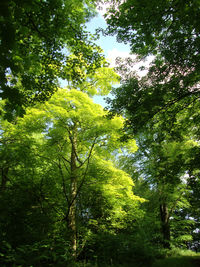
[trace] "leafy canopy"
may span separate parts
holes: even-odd
[[[157,113],[167,113],[166,117],[172,117],[171,124],[174,122],[174,118],[182,109],[187,108],[191,110],[193,104],[198,102],[199,96],[200,65],[199,64],[199,25],[198,21],[200,6],[199,1],[167,1],[150,1],[129,0],[125,1],[111,1],[111,6],[106,16],[108,25],[107,34],[116,34],[119,41],[131,44],[131,52],[137,54],[141,58],[154,54],[154,59],[145,78],[139,79],[132,74],[129,75],[130,79],[126,80],[121,89],[117,89],[114,93],[117,98],[113,102],[113,110],[120,111],[126,110],[129,115],[131,127],[134,127],[134,131],[138,130],[152,119]]]
[[[6,100],[6,105],[7,115],[10,119],[15,114],[19,115],[23,113],[25,106],[29,105],[37,101],[43,101],[47,99],[54,93],[58,86],[59,79],[70,79],[77,83],[84,81],[84,77],[79,70],[84,64],[86,73],[94,72],[95,69],[105,64],[104,58],[101,53],[101,49],[93,43],[94,38],[85,31],[84,25],[95,13],[95,1],[81,0],[82,1],[60,0],[45,0],[39,1],[35,0],[27,1],[10,0],[12,1],[1,1],[0,6],[0,14],[1,18],[0,25],[0,85],[0,97]],[[74,54],[75,58],[70,57],[69,54]],[[82,61],[78,60],[81,53]]]

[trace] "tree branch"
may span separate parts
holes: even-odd
[[[66,188],[65,181],[63,173],[61,163],[59,158],[59,164],[58,165],[62,180],[62,182],[63,192],[67,201],[68,204],[69,202],[69,197],[68,199]]]

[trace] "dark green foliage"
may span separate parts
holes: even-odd
[[[198,236],[198,220],[192,212],[192,206],[198,203],[199,197],[198,189],[199,173],[199,166],[196,165],[199,157],[199,82],[200,78],[199,53],[199,26],[197,20],[199,13],[199,1],[144,1],[130,0],[123,2],[114,0],[106,17],[108,23],[107,34],[117,34],[118,40],[130,44],[132,53],[137,53],[140,59],[151,55],[155,56],[146,75],[142,78],[135,75],[131,70],[133,62],[128,59],[118,65],[117,70],[123,77],[121,87],[112,90],[115,98],[109,101],[111,114],[116,113],[125,115],[126,120],[125,131],[125,137],[132,138],[133,134],[136,134],[139,147],[138,154],[132,162],[137,170],[137,178],[149,184],[149,191],[155,191],[159,196],[157,200],[160,207],[161,223],[163,235],[175,245],[182,247],[190,247],[195,246],[191,239]],[[140,195],[144,192],[139,191]],[[165,239],[163,244],[165,247]]]
[[[127,116],[127,124],[134,133],[139,131],[146,123],[151,122],[154,117],[157,122],[156,115],[161,113],[165,122],[162,126],[171,131],[172,126],[176,124],[176,115],[186,108],[191,114],[194,110],[192,108],[199,99],[199,82],[200,78],[199,51],[199,25],[197,19],[199,15],[199,1],[147,1],[131,0],[123,3],[113,1],[114,4],[111,9],[107,18],[108,26],[107,30],[109,34],[117,34],[117,38],[121,41],[130,43],[132,52],[137,54],[141,57],[145,57],[150,54],[154,54],[154,59],[146,77],[139,79],[131,75],[121,87],[113,91],[116,97],[111,105],[111,111],[126,112]],[[119,5],[118,10],[115,5]]]
[[[200,29],[198,21],[199,14],[199,1],[181,0],[176,1],[170,0],[149,1],[147,0],[129,0],[124,2],[118,1],[110,1],[114,3],[112,4],[107,17],[108,28],[107,31],[110,34],[117,34],[118,40],[126,43],[130,43],[132,52],[144,56],[150,53],[164,57],[170,64],[175,66],[191,68],[192,67],[199,68],[199,31]]]
[[[84,29],[83,24],[91,18],[94,14],[94,2],[85,0],[81,1],[58,0],[40,1],[35,0],[27,1],[16,0],[6,1],[2,0],[0,4],[0,17],[1,15],[0,28],[0,95],[2,99],[6,99],[7,118],[11,119],[15,115],[22,115],[25,106],[32,104],[36,101],[43,101],[49,98],[56,90],[58,86],[58,79],[72,79],[76,84],[82,82],[84,78],[79,71],[84,63],[86,73],[91,73],[96,68],[101,66],[103,57],[100,53],[101,51],[90,39],[89,35]],[[82,55],[83,61],[68,58],[70,53],[77,55]]]
[[[156,251],[152,249],[150,245],[146,242],[145,237],[143,240],[138,231],[137,227],[134,232],[129,234],[125,233],[119,233],[114,235],[109,233],[110,232],[104,233],[99,232],[95,235],[93,237],[90,243],[86,246],[84,250],[80,256],[80,260],[81,259],[85,258],[86,261],[91,260],[99,266],[104,265],[104,266],[111,265],[118,266],[118,264],[121,266],[133,266],[131,265],[138,266],[149,266],[153,260],[155,256]]]

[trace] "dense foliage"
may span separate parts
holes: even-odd
[[[9,0],[11,1],[1,1],[0,6],[0,36],[1,40],[0,47],[0,59],[1,63],[0,70],[0,90],[1,98],[6,100],[7,117],[11,119],[15,114],[20,115],[24,112],[24,108],[36,101],[43,101],[49,98],[56,90],[58,86],[59,78],[65,80],[73,79],[76,84],[84,81],[84,76],[80,71],[81,67],[87,73],[94,72],[94,69],[101,66],[105,63],[99,47],[92,42],[93,37],[88,34],[85,30],[84,25],[95,13],[93,1],[47,0],[39,1],[35,0],[27,1]],[[70,57],[71,52],[76,56]]]
[[[132,53],[135,53],[144,58],[149,55],[154,55],[154,59],[146,77],[139,79],[135,77],[126,81],[123,86],[123,90],[118,89],[116,93],[119,97],[119,102],[123,104],[115,106],[121,110],[124,106],[131,116],[132,127],[137,129],[133,131],[137,131],[159,112],[168,112],[172,119],[170,123],[173,123],[175,114],[184,108],[193,106],[193,102],[198,102],[199,98],[199,81],[200,77],[199,54],[199,26],[197,18],[199,15],[199,1],[167,1],[146,1],[132,0],[122,2],[120,1],[113,1],[113,5],[107,15],[108,33],[112,34],[116,33],[119,41],[130,43]],[[124,102],[127,97],[129,97],[129,101]]]
[[[113,1],[106,18],[108,23],[107,34],[116,34],[119,41],[130,43],[132,53],[138,53],[138,59],[146,58],[151,55],[153,59],[145,77],[140,77],[134,74],[131,69],[133,61],[120,62],[117,69],[123,78],[121,86],[113,90],[114,100],[109,100],[111,114],[123,114],[126,119],[126,138],[131,138],[135,134],[139,149],[136,155],[127,160],[135,166],[137,175],[140,182],[139,187],[146,185],[157,200],[157,209],[160,219],[163,246],[167,248],[174,246],[200,249],[198,241],[193,243],[191,239],[198,240],[199,232],[196,217],[191,211],[198,201],[195,188],[198,184],[198,179],[199,168],[196,163],[199,151],[199,64],[199,26],[196,19],[199,13],[199,2],[193,1],[140,1],[129,0],[125,1]],[[191,201],[195,194],[195,202]]]
[[[109,26],[104,34],[116,34],[118,41],[130,44],[132,52],[138,55],[137,61],[151,55],[153,60],[145,76],[141,78],[132,71],[133,62],[130,58],[125,61],[118,59],[118,67],[114,70],[108,67],[101,50],[94,42],[96,37],[85,31],[85,23],[95,15],[95,5],[103,1],[41,0],[22,1],[10,0],[0,3],[0,134],[0,266],[7,266],[164,266],[168,264],[175,266],[198,266],[200,260],[196,253],[200,251],[199,211],[200,203],[200,177],[199,157],[200,153],[199,58],[199,1],[165,0],[150,1],[144,0],[109,0],[110,6],[105,17]],[[113,98],[108,100],[109,106],[107,111],[92,101],[95,95],[107,96],[112,89]],[[68,82],[66,88],[58,88],[62,79]],[[120,81],[120,86],[111,88]]]

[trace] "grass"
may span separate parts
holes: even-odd
[[[181,256],[177,257],[172,257],[161,260],[157,260],[153,265],[152,267],[196,267],[200,266],[200,257],[198,256]]]
[[[114,263],[110,262],[110,264],[94,262],[81,262],[77,263],[72,267],[151,267],[200,267],[200,253],[195,253],[194,251],[175,248],[174,249],[163,251],[162,255],[162,259],[159,259],[155,260],[153,264],[145,262],[145,260],[133,259],[128,263],[126,258],[126,261],[122,263]]]
[[[169,251],[165,254],[167,258],[163,259],[156,260],[152,266],[153,267],[199,267],[200,265],[200,253],[194,253],[196,252],[189,250],[185,250],[176,248]]]

